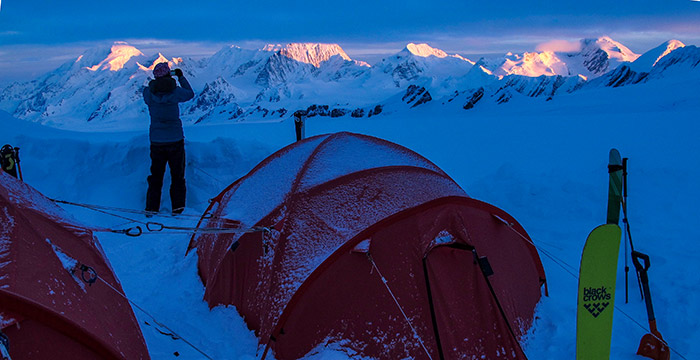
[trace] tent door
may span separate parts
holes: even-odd
[[[509,346],[503,347],[502,337],[510,337],[507,329],[481,267],[471,246],[456,243],[436,247],[430,250],[423,260],[427,290],[437,345],[441,359],[455,359],[470,358],[475,354],[485,355],[489,358],[500,358]]]

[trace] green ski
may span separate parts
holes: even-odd
[[[598,360],[609,359],[612,330],[616,282],[616,272],[619,247],[621,236],[621,230],[617,224],[606,224],[596,228],[589,235],[584,248],[581,262],[579,278],[577,316],[577,331],[576,360]]]
[[[607,224],[599,226],[590,233],[586,241],[581,259],[579,279],[577,306],[577,333],[576,360],[598,360],[609,359],[610,353],[615,296],[617,266],[618,256],[622,232],[618,225],[622,195],[622,163],[620,155],[616,149],[612,149],[610,153],[609,170],[609,183],[607,217]]]

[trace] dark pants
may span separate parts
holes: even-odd
[[[186,194],[185,171],[185,157],[184,140],[173,143],[151,143],[150,149],[151,165],[151,175],[147,177],[148,185],[146,204],[146,211],[152,211],[156,212],[160,211],[161,194],[166,165],[169,165],[171,178],[170,196],[173,210],[185,207]]]

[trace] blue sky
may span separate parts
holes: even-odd
[[[117,40],[125,40],[145,51],[176,51],[169,56],[201,56],[209,54],[228,44],[254,48],[266,43],[307,42],[328,42],[340,44],[351,57],[372,62],[384,55],[399,51],[409,42],[426,42],[449,53],[457,53],[461,55],[532,51],[540,44],[552,40],[574,41],[586,37],[609,36],[638,52],[644,52],[667,40],[677,39],[691,45],[700,45],[700,2],[688,0],[650,0],[524,1],[507,0],[495,1],[394,0],[316,1],[192,1],[174,0],[162,3],[142,1],[99,2],[82,0],[61,1],[35,0],[6,0],[0,4],[0,77],[26,73],[28,65],[37,72],[78,55],[88,47]]]

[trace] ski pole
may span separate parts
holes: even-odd
[[[625,304],[629,303],[629,292],[628,285],[629,271],[630,269],[628,265],[628,260],[627,258],[629,254],[627,242],[625,242]],[[644,294],[642,288],[642,281],[641,283],[639,272],[635,269],[637,276],[638,285],[640,290],[640,294],[642,301],[644,298]],[[625,233],[626,233],[626,237],[630,238],[629,237],[629,228],[627,225]],[[636,251],[632,247],[631,252],[633,253]],[[625,221],[626,224],[626,218]],[[623,241],[624,243],[624,238]]]
[[[622,162],[623,172],[623,211],[625,214],[623,221],[627,225],[627,218],[625,209],[626,205],[627,191],[627,162],[628,158],[623,158]],[[628,276],[629,272],[628,259],[628,249],[627,242],[623,241],[625,245],[624,250],[625,254],[624,258],[625,264],[625,303],[627,304],[629,300],[628,289]],[[627,231],[624,232],[627,233]]]
[[[628,170],[627,166],[628,158],[623,158],[622,164],[623,172],[623,198],[622,202],[623,218],[623,222],[625,226],[625,231],[628,239],[631,252],[634,253],[635,249],[633,243],[631,234],[631,230],[628,218],[627,209],[628,194],[627,189],[627,180]],[[636,271],[638,285],[640,292],[641,299],[644,299],[644,294],[642,286],[642,282],[640,276],[640,271],[635,266],[635,273]],[[627,254],[625,254],[625,270],[626,276],[625,280],[626,292],[627,293],[627,281],[628,276],[627,274],[629,270],[627,263]],[[625,243],[625,247],[627,247],[627,243]],[[626,296],[626,304],[627,302],[627,295]]]
[[[19,152],[20,148],[19,147],[15,147],[14,149],[16,164],[20,180],[23,181],[22,171],[21,170]]]

